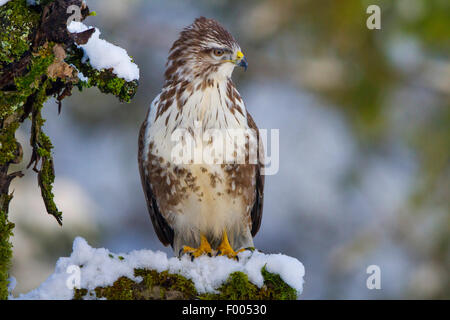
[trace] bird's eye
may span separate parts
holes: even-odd
[[[214,52],[213,50],[214,55],[219,57],[223,55],[224,54],[224,50],[220,49],[214,49]]]

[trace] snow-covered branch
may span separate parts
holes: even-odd
[[[240,253],[238,261],[222,256],[212,257],[202,256],[192,261],[188,256],[168,258],[162,251],[138,250],[125,254],[115,254],[104,248],[91,248],[83,238],[76,238],[73,245],[73,251],[70,257],[60,258],[52,275],[36,289],[17,298],[22,299],[185,299],[298,299],[303,289],[304,266],[297,259],[281,254],[267,254],[257,251],[247,251]]]

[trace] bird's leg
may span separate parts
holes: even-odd
[[[234,258],[234,259],[238,260],[238,258],[237,254],[240,252],[246,251],[244,250],[246,249],[241,249],[237,251],[234,251],[229,242],[226,230],[224,230],[223,233],[223,238],[221,244],[218,246],[217,251],[218,251],[217,255],[224,255],[230,258]]]
[[[201,233],[201,238],[200,245],[198,248],[194,248],[187,246],[183,246],[182,251],[184,253],[188,253],[191,255],[192,259],[196,258],[204,254],[206,254],[211,257],[212,249],[206,237],[202,234]]]

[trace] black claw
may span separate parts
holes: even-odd
[[[220,255],[221,253],[221,251],[219,249],[216,254],[216,256]]]
[[[235,257],[236,261],[239,261],[239,257],[236,255]]]
[[[182,247],[179,251],[178,256],[182,256],[181,255],[183,251],[183,248]]]
[[[212,254],[209,252],[207,253],[208,257],[212,257]]]
[[[191,262],[193,262],[195,257],[193,257],[195,256],[191,254]]]

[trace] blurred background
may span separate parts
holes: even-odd
[[[256,247],[265,252],[280,252],[298,258],[306,267],[304,299],[450,298],[450,43],[450,2],[446,0],[346,1],[321,0],[201,1],[87,0],[88,6],[98,14],[85,20],[85,24],[98,27],[103,38],[126,49],[140,67],[140,89],[131,104],[120,104],[114,97],[102,95],[96,88],[77,92],[63,101],[62,113],[58,117],[56,101],[49,101],[44,109],[47,122],[44,128],[54,144],[56,202],[64,217],[63,229],[46,212],[40,196],[35,173],[28,169],[24,178],[13,180],[14,195],[9,218],[15,223],[13,275],[17,280],[15,295],[36,287],[52,273],[58,257],[70,255],[74,237],[83,235],[93,247],[105,247],[116,253],[140,249],[161,250],[173,254],[157,240],[147,212],[136,161],[138,131],[151,101],[161,91],[167,53],[181,29],[201,15],[218,19],[236,37],[249,61],[249,72],[235,71],[233,78],[248,108],[260,128],[280,130],[280,169],[277,175],[266,177],[263,224],[255,240]],[[366,9],[371,3],[381,6],[381,30],[368,30]],[[368,290],[366,267],[375,264],[381,268],[381,290]],[[30,155],[27,138],[30,124],[24,124],[19,134],[27,160]]]

